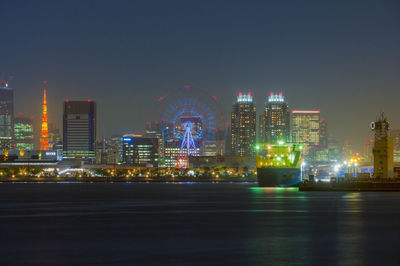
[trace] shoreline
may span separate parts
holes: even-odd
[[[137,177],[85,177],[75,178],[53,177],[9,177],[5,178],[0,178],[0,183],[67,183],[65,182],[76,183],[179,183],[183,182],[206,183],[243,183],[247,182],[252,183],[256,183],[257,179],[254,177],[244,178],[240,177],[222,178],[189,178],[185,177],[167,178],[159,178]]]

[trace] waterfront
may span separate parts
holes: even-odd
[[[258,188],[255,183],[227,183],[213,184],[183,183],[177,184],[147,183],[0,183],[0,230],[1,238],[0,265],[33,264],[41,265],[58,264],[108,264],[197,265],[212,264],[269,265],[273,264],[288,265],[399,265],[398,242],[400,235],[400,193],[363,193],[341,192],[300,192],[295,188]]]

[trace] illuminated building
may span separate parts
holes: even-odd
[[[123,163],[125,164],[137,166],[158,167],[158,138],[150,138],[144,137],[140,135],[123,135],[122,139],[123,153]]]
[[[309,152],[310,152],[309,155],[310,160],[317,163],[325,163],[329,161],[329,151],[327,148],[323,148],[320,146],[315,146],[314,149],[310,149]]]
[[[329,140],[328,125],[328,124],[325,119],[322,118],[320,121],[319,130],[319,144],[320,148],[324,149],[328,149],[329,145],[328,144]]]
[[[161,167],[175,167],[178,159],[181,153],[181,148],[182,144],[181,141],[173,139],[169,139],[164,142],[164,149],[162,153],[160,164]],[[200,150],[197,146],[195,149],[191,147],[190,150],[189,148],[191,154],[199,154]],[[186,163],[185,161],[185,167],[186,165],[187,161]]]
[[[146,127],[145,136],[149,138],[157,138],[159,143],[159,167],[173,167],[175,163],[177,157],[171,157],[168,152],[165,152],[166,146],[166,142],[170,142],[174,140],[168,138],[168,137],[174,124],[162,121],[160,122],[150,122],[146,123]]]
[[[335,162],[339,162],[343,161],[343,155],[341,146],[340,146],[338,141],[330,135],[328,139],[328,144],[329,150],[328,154],[329,158],[329,161]]]
[[[319,145],[315,145],[314,144],[313,149],[309,149],[308,159],[316,163],[323,164],[328,162],[329,160],[329,142],[328,125],[325,119],[322,118],[319,122]]]
[[[49,123],[48,135],[49,137],[49,148],[52,150],[61,150],[62,152],[62,143],[61,138],[60,131],[58,128],[57,129],[53,123]]]
[[[374,159],[374,169],[373,178],[392,178],[394,169],[393,160],[393,138],[388,135],[389,129],[389,124],[387,120],[381,112],[377,122],[371,122],[371,128],[375,133],[373,153]]]
[[[227,141],[229,140],[227,136],[228,136],[227,129],[223,130],[219,130],[217,131],[216,140],[216,144],[217,148],[216,155],[222,156],[226,155],[226,148],[231,145],[227,145]],[[228,129],[228,126],[227,127]]]
[[[118,163],[122,162],[123,158],[123,154],[122,137],[121,135],[113,135],[108,139],[106,141],[106,150],[109,157],[110,158],[110,157],[112,153],[112,160],[110,159],[106,162],[114,162],[115,159],[116,161],[116,163]],[[116,159],[114,156],[115,155],[116,155]]]
[[[319,121],[320,121],[320,110],[312,111],[308,111],[292,110],[291,113],[292,114],[291,121],[291,140],[295,143],[299,143],[304,145],[304,154],[307,156],[311,148],[319,145],[320,141],[320,134],[319,130],[320,125]]]
[[[392,130],[390,134],[390,135],[393,139],[394,151],[394,162],[400,162],[400,130]]]
[[[217,130],[215,140],[214,139],[210,140],[206,140],[201,143],[200,150],[200,156],[222,156],[226,154],[226,138],[227,132],[223,130]]]
[[[26,150],[0,150],[0,166],[20,166],[29,167],[40,166],[53,167],[58,165],[59,161],[59,157],[56,151],[50,151],[30,150],[24,151]]]
[[[99,164],[119,164],[123,162],[123,154],[122,139],[122,135],[112,135],[112,136],[108,138],[104,138],[104,140],[98,142],[97,144],[97,148],[96,163]]]
[[[231,135],[232,139],[231,146],[231,151],[233,155],[240,156],[255,156],[256,129],[256,107],[251,93],[239,93],[235,102],[232,108],[231,117]]]
[[[96,150],[95,148],[96,144],[96,103],[90,100],[84,101],[71,101],[68,100],[64,101],[63,120],[63,157],[66,159],[83,159],[90,162],[94,162]]]
[[[49,146],[48,129],[47,109],[46,89],[47,88],[44,88],[43,101],[42,107],[43,107],[42,119],[41,128],[41,133],[40,144],[41,142],[40,150],[49,150]]]
[[[268,97],[265,103],[264,107],[264,111],[262,115],[260,115],[260,119],[259,123],[260,127],[259,141],[269,143],[277,143],[278,141],[289,142],[290,140],[290,111],[288,105],[285,101],[284,97],[282,93],[277,94],[271,93]]]
[[[22,117],[16,117],[14,120],[14,128],[15,146],[16,150],[21,150],[25,151],[34,149],[34,142],[33,125],[32,118]]]
[[[161,166],[164,167],[175,167],[175,165],[179,155],[181,147],[181,142],[177,140],[173,139],[169,139],[164,142],[164,150],[162,156],[162,162]]]
[[[14,104],[13,89],[8,86],[8,82],[2,82],[0,85],[0,150],[7,150],[13,148],[14,126]]]

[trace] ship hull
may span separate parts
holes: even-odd
[[[292,168],[270,167],[266,167],[264,168],[257,168],[257,178],[259,186],[264,187],[285,187],[296,186],[301,180],[300,168]]]

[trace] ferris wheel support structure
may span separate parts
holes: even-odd
[[[189,156],[192,155],[197,155],[197,148],[191,131],[193,126],[191,122],[186,122],[184,125],[185,131],[184,136],[182,141],[179,155],[177,159],[175,167],[180,168],[188,168],[189,164]],[[190,151],[192,150],[193,152]]]

